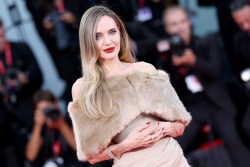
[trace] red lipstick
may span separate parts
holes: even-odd
[[[103,51],[107,53],[112,53],[115,49],[115,47],[112,47],[108,48],[104,50]]]

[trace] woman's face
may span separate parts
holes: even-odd
[[[96,37],[96,42],[100,52],[100,55],[99,60],[111,60],[117,57],[120,50],[120,33],[118,28],[115,22],[111,17],[107,16],[103,16],[100,20],[97,26]]]

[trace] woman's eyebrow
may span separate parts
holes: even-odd
[[[116,28],[112,28],[108,31],[112,30],[116,30]]]
[[[108,31],[108,32],[112,30],[117,30],[117,28],[115,26],[114,28],[110,28]],[[96,34],[102,34],[102,32],[96,32]]]

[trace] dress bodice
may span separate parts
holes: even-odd
[[[139,167],[137,166],[144,167],[150,167],[154,166],[161,167],[189,167],[189,166],[185,158],[184,158],[182,150],[176,140],[171,137],[165,137],[149,146],[145,148],[138,148],[128,152],[124,153],[119,159],[115,159],[114,161],[114,165],[111,167]],[[133,130],[139,126],[142,126],[148,122],[155,123],[159,122],[159,118],[156,117],[151,115],[142,114],[135,119],[127,126],[118,135],[114,137],[112,142],[115,143],[119,143],[127,137]]]
[[[133,129],[139,126],[143,126],[142,125],[147,123],[148,122],[152,122],[150,123],[156,122],[160,119],[155,116],[151,115],[140,114],[142,115],[139,116],[133,121],[120,133],[116,136],[114,137],[113,142],[114,143],[119,143],[126,138]]]

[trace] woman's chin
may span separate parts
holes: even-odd
[[[118,54],[109,54],[101,56],[100,55],[100,59],[103,61],[109,61],[114,60],[118,58]]]

